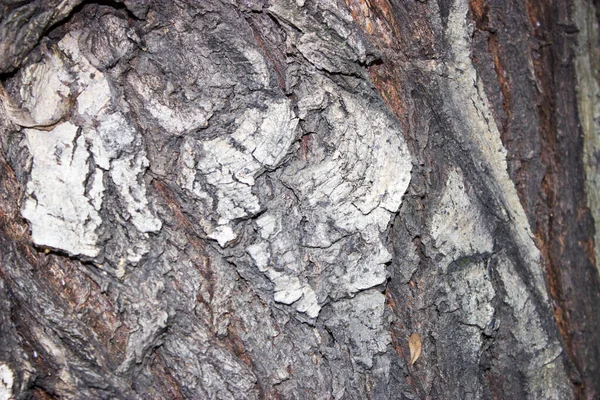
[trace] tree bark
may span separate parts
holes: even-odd
[[[600,396],[600,289],[598,234],[600,217],[600,60],[598,4],[588,0],[551,1],[481,0],[131,0],[115,1],[1,0],[0,5],[0,243],[0,399],[278,399],[594,399]]]

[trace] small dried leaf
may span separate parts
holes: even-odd
[[[417,360],[421,354],[422,348],[422,344],[421,339],[419,334],[415,332],[409,337],[410,362],[410,365],[413,365]]]

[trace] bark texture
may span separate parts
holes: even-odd
[[[0,398],[179,399],[521,399],[594,399],[600,395],[600,279],[598,266],[600,131],[598,7],[589,0],[558,1],[474,0],[238,0],[10,1],[0,1],[0,225]]]

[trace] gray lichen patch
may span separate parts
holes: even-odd
[[[290,40],[305,58],[318,69],[325,71],[352,75],[361,73],[361,67],[358,65],[367,63],[373,55],[371,46],[356,29],[352,29],[353,19],[347,8],[335,3],[325,4],[315,4],[317,9],[322,8],[317,16],[309,12],[307,7],[303,7],[301,3],[290,0],[286,0],[271,3],[268,11],[295,29],[289,29]]]
[[[211,114],[212,105],[200,99],[197,102],[191,103],[195,106],[185,105],[187,106],[167,105],[168,101],[161,102],[161,99],[157,97],[155,92],[151,90],[152,86],[135,74],[130,74],[129,82],[135,89],[141,98],[147,105],[148,110],[162,128],[171,134],[179,135],[192,130],[206,127]]]
[[[200,199],[209,199],[212,192],[216,210],[214,221],[207,229],[209,237],[218,241],[222,247],[237,237],[229,223],[236,219],[246,218],[260,212],[259,200],[253,193],[253,187],[257,176],[266,170],[275,168],[280,164],[296,137],[296,127],[299,121],[293,114],[290,100],[279,99],[266,104],[266,111],[262,112],[257,109],[249,109],[237,120],[239,125],[232,135],[194,143],[202,156],[196,161],[191,160],[182,168],[178,181]],[[190,143],[185,141],[183,154],[187,157],[192,157]],[[210,191],[201,185],[209,185]]]
[[[78,135],[78,127],[70,123],[64,123],[49,132],[26,129],[27,143],[33,159],[31,177],[27,187],[27,197],[22,212],[23,216],[31,222],[33,240],[37,244],[62,249],[74,255],[82,254],[91,257],[98,256],[99,250],[96,245],[97,237],[95,231],[102,222],[98,210],[90,203],[91,199],[85,194],[85,185],[90,168],[90,155],[86,148],[85,139],[82,135]],[[100,176],[93,179],[93,192],[96,196],[96,204],[99,208],[102,202],[101,171]]]
[[[531,299],[531,294],[524,290],[524,285],[515,268],[511,261],[505,257],[499,257],[496,267],[501,279],[507,294],[504,301],[512,308],[518,324],[515,330],[516,334],[520,336],[519,341],[523,343],[528,352],[533,356],[532,364],[529,368],[531,372],[536,371],[555,359],[560,354],[561,349],[558,343],[548,343],[548,339],[543,330],[538,313]]]
[[[525,285],[516,270],[512,262],[507,258],[500,255],[496,267],[506,291],[505,301],[512,310],[516,323],[512,328],[518,340],[523,346],[527,361],[522,367],[522,371],[528,378],[530,383],[529,392],[534,393],[548,393],[547,398],[567,398],[570,394],[564,387],[561,392],[553,393],[551,388],[561,388],[560,383],[566,373],[564,366],[559,359],[563,352],[560,342],[556,339],[550,338],[546,335],[540,314],[530,294],[524,289]]]
[[[14,373],[9,367],[9,366],[3,363],[0,363],[0,400],[8,400],[12,398],[13,394],[14,377]]]
[[[436,388],[443,388],[444,396],[451,398],[486,398],[486,389],[480,382],[493,376],[508,376],[507,381],[517,382],[525,397],[554,398],[572,398],[570,390],[550,310],[545,306],[548,298],[539,252],[534,242],[528,222],[513,182],[509,178],[505,151],[481,81],[472,65],[472,27],[468,18],[469,6],[465,1],[458,0],[445,5],[449,16],[443,26],[444,39],[449,43],[448,59],[431,72],[444,96],[434,113],[445,112],[452,116],[446,130],[448,148],[427,150],[424,166],[431,160],[436,164],[447,155],[451,165],[439,168],[443,173],[432,179],[434,184],[428,187],[425,223],[410,214],[418,210],[421,199],[416,196],[396,221],[407,225],[398,229],[404,237],[413,238],[417,246],[401,244],[397,249],[416,253],[416,258],[397,261],[403,279],[410,279],[408,286],[390,284],[390,291],[398,290],[398,313],[410,322],[406,328],[402,326],[394,332],[406,337],[415,331],[423,334],[423,353],[419,361],[423,367],[413,369],[427,393],[435,393]],[[429,180],[431,175],[426,166],[417,172]],[[513,360],[507,368],[504,356]],[[432,187],[440,192],[430,197]],[[438,92],[430,91],[427,96],[435,96]],[[554,382],[545,386],[540,382]]]
[[[314,143],[305,160],[300,159],[282,168],[278,175],[284,185],[278,189],[283,192],[293,191],[295,200],[290,204],[268,210],[256,221],[261,238],[246,249],[256,265],[274,284],[275,301],[292,305],[312,318],[317,316],[322,305],[329,299],[337,300],[384,283],[387,278],[386,264],[392,258],[380,236],[387,228],[392,216],[399,208],[410,179],[411,159],[396,122],[382,111],[364,104],[355,97],[329,81],[323,79],[321,87],[312,87],[306,91],[315,94],[314,99],[330,98],[324,114],[330,130],[314,135]],[[302,107],[309,107],[310,99],[301,98]],[[301,108],[300,113],[306,114],[309,110]],[[315,279],[315,268],[319,276]]]
[[[454,129],[461,140],[468,142],[473,148],[469,155],[476,167],[490,177],[485,181],[489,191],[494,194],[496,211],[501,218],[512,223],[511,229],[514,233],[520,253],[525,261],[525,267],[533,278],[538,295],[547,300],[547,293],[541,267],[540,253],[533,240],[533,236],[523,207],[520,202],[516,189],[507,172],[506,151],[502,143],[500,133],[490,110],[489,101],[483,88],[483,84],[472,63],[470,41],[473,28],[468,22],[467,15],[469,8],[468,4],[460,0],[456,0],[451,6],[445,33],[451,42],[452,56],[445,68],[448,77],[440,82],[450,95],[447,106],[461,116],[454,121]]]
[[[175,148],[177,161],[169,173],[174,173],[185,213],[213,242],[213,250],[229,259],[243,280],[279,317],[286,316],[274,338],[265,331],[272,321],[266,317],[255,326],[259,305],[253,313],[243,312],[241,318],[254,333],[242,332],[241,336],[269,371],[268,379],[275,381],[283,394],[316,382],[302,382],[283,365],[299,366],[308,361],[307,370],[345,368],[347,360],[338,353],[349,351],[361,360],[355,371],[331,378],[325,371],[317,384],[326,386],[333,380],[335,396],[356,391],[345,387],[350,380],[368,380],[371,373],[384,380],[387,372],[385,353],[390,340],[389,322],[385,316],[385,297],[380,293],[388,278],[388,264],[392,258],[385,241],[390,222],[399,209],[411,178],[412,160],[400,126],[370,85],[357,77],[366,71],[359,64],[368,60],[368,51],[347,10],[327,3],[323,21],[310,18],[303,39],[284,21],[286,40],[299,45],[291,50],[278,79],[273,71],[273,56],[254,44],[241,46],[239,37],[233,36],[226,24],[219,28],[220,38],[230,38],[223,49],[216,52],[212,30],[185,32],[186,46],[174,40],[170,53],[188,61],[197,75],[193,77],[164,60],[158,46],[165,38],[151,38],[138,70],[126,78],[134,95],[179,122],[174,122],[130,101],[143,123],[167,132],[173,138],[162,142]],[[319,330],[326,323],[336,340],[323,346],[329,357],[323,360],[314,344],[287,343],[292,332],[309,327]],[[205,125],[181,126],[183,111],[200,103],[182,100],[188,95],[197,99],[210,116]],[[278,4],[269,12],[277,18],[305,12],[291,2],[290,9],[281,10]],[[326,32],[335,26],[335,46],[324,46],[322,32]],[[265,86],[279,83],[281,77],[286,93]],[[323,70],[352,74],[348,77],[328,76]],[[335,311],[322,314],[323,307]]]
[[[385,295],[373,290],[362,292],[352,299],[345,299],[333,304],[324,325],[343,336],[347,336],[335,338],[343,342],[349,342],[354,358],[365,369],[371,369],[374,364],[373,358],[377,355],[381,355],[387,351],[387,347],[391,342],[390,332],[386,329],[385,312]]]
[[[473,201],[473,197],[467,193],[462,174],[459,170],[451,169],[446,181],[444,194],[435,213],[432,218],[431,234],[440,252],[450,261],[469,255],[491,253],[493,249],[493,239],[487,228],[486,223],[480,210],[481,206]]]
[[[65,96],[77,97],[71,122],[63,122],[48,132],[32,129],[25,130],[28,147],[31,154],[31,178],[27,188],[27,196],[22,213],[31,222],[33,239],[36,244],[61,249],[71,254],[97,257],[100,253],[98,229],[103,222],[101,214],[108,179],[116,186],[120,201],[124,204],[125,219],[129,220],[137,230],[142,242],[147,232],[157,232],[161,227],[161,222],[153,214],[150,208],[142,178],[148,164],[144,151],[139,147],[140,139],[138,134],[121,112],[113,110],[114,99],[105,76],[83,57],[78,46],[79,32],[74,32],[62,39],[42,61],[25,69],[22,75],[23,86],[28,91],[21,96],[36,120],[46,119],[64,111],[59,109]],[[131,249],[137,249],[125,257],[135,263],[147,250],[142,246],[132,244]]]
[[[394,213],[398,210],[410,180],[411,160],[398,123],[384,110],[380,98],[368,104],[327,77],[316,74],[298,81],[294,101],[268,92],[234,97],[235,101],[246,105],[236,112],[230,130],[225,132],[216,124],[206,126],[206,133],[186,134],[180,145],[177,182],[200,211],[197,218],[203,230],[224,249],[242,239],[250,261],[273,285],[273,300],[291,306],[310,318],[316,318],[322,305],[331,299],[340,299],[385,283],[387,276],[386,264],[392,259],[382,238]],[[313,124],[314,110],[323,110],[324,123],[318,132],[310,134],[312,142],[308,145],[305,137],[300,145],[297,140],[303,133],[299,121]],[[248,241],[240,236],[245,223],[259,214],[256,230],[261,236]],[[242,52],[250,67],[257,70],[265,62],[258,59],[252,50],[246,49]],[[133,76],[132,87],[143,96],[152,85]],[[194,82],[198,92],[208,93],[215,76]],[[214,90],[202,100],[211,104],[220,104],[220,92]],[[221,71],[219,90],[227,83],[234,84],[226,68]],[[258,73],[247,77],[258,86],[265,83]],[[205,38],[196,38],[194,43],[204,43]],[[270,181],[271,188],[265,187],[264,178]],[[202,44],[198,49],[202,53],[208,51]],[[215,111],[212,119],[223,118]],[[261,107],[253,104],[259,99]],[[159,82],[152,87],[162,87]]]
[[[22,100],[22,107],[30,112],[32,119],[37,122],[43,124],[60,120],[66,112],[69,106],[69,99],[72,94],[69,85],[73,82],[73,78],[68,69],[67,61],[60,56],[57,48],[53,47],[47,50],[46,62],[33,64],[24,70],[22,82],[20,89],[20,96]],[[45,93],[41,97],[40,93]]]
[[[489,276],[486,262],[482,260],[475,262],[464,259],[458,261],[449,268],[448,279],[440,283],[439,289],[435,301],[437,309],[443,313],[456,313],[462,324],[476,326],[483,330],[492,322],[495,310],[491,303],[496,293]]]

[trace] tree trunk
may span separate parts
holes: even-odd
[[[131,0],[117,1],[1,0],[0,5],[0,240],[0,399],[368,399],[596,399],[600,397],[600,277],[598,268],[600,205],[600,121],[598,5],[589,0],[548,1],[486,0]]]

